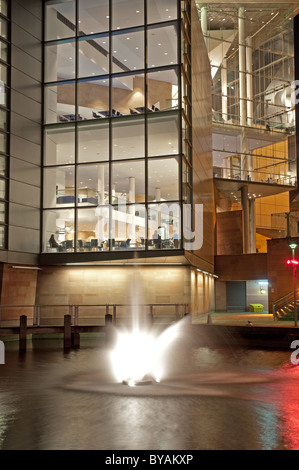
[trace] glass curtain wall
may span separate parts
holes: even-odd
[[[214,176],[218,178],[237,179],[262,183],[295,186],[296,180],[294,147],[295,121],[294,101],[292,95],[292,84],[294,80],[294,41],[293,20],[295,4],[290,2],[261,5],[257,2],[245,2],[245,6],[240,6],[234,3],[221,4],[215,2],[207,6],[199,5],[199,12],[204,26],[206,43],[210,58],[213,83],[213,118],[215,131],[213,137]],[[245,136],[248,128],[255,129],[255,136]],[[243,128],[244,136],[237,129]]]
[[[181,21],[184,31],[188,31],[188,1],[161,0],[69,0],[45,2],[44,135],[43,252],[181,249],[181,203],[190,198],[191,180],[182,189],[182,174],[190,174],[191,163],[190,82],[188,34],[181,39]],[[184,146],[182,146],[182,132],[184,132]]]
[[[1,0],[0,3],[0,249],[4,249],[7,248],[7,228],[8,206],[8,174],[9,168],[8,164],[9,144],[9,120],[10,92],[9,94],[10,86],[10,23],[9,18],[10,16],[8,0]]]

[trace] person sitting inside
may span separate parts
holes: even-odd
[[[56,240],[55,239],[54,234],[52,234],[49,240],[50,249],[51,248],[57,248],[59,246]]]

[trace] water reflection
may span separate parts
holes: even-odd
[[[82,341],[80,350],[64,355],[61,342],[43,341],[28,350],[26,356],[20,356],[15,346],[11,345],[6,347],[6,366],[0,366],[0,449],[101,449],[106,450],[139,449],[164,450],[191,449],[235,449],[250,450],[299,449],[299,413],[297,404],[299,379],[299,367],[290,365],[290,353],[280,351],[240,350],[197,348],[187,354],[178,353],[176,374],[200,378],[201,382],[196,394],[181,393],[163,396],[158,393],[148,396],[122,396],[112,393],[98,393],[80,390],[68,390],[64,387],[75,377],[81,380],[88,373],[91,377],[97,370],[101,381],[111,381],[112,377],[107,368],[107,357],[103,337],[98,339]],[[168,387],[175,387],[178,383],[169,379]],[[264,379],[254,381],[254,376]]]

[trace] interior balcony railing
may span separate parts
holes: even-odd
[[[229,180],[237,180],[249,182],[255,182],[274,185],[282,185],[295,187],[296,183],[296,176],[292,175],[284,175],[276,173],[263,172],[259,170],[248,170],[234,169],[226,167],[219,167],[213,166],[213,178],[219,178]]]
[[[279,115],[276,120],[257,118],[248,118],[247,121],[246,126],[267,131],[273,131],[282,132],[287,134],[291,134],[295,132],[295,126],[293,121],[289,122],[284,122]],[[240,115],[238,114],[230,114],[224,115],[222,111],[217,111],[213,110],[212,115],[212,121],[218,124],[228,125],[241,126]],[[286,113],[279,113],[284,116]]]

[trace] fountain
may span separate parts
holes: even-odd
[[[179,323],[169,327],[158,336],[152,331],[135,327],[133,331],[117,332],[116,345],[110,355],[111,363],[114,375],[117,381],[130,386],[150,384],[154,382],[158,384],[165,375],[166,366],[165,361],[165,354],[174,340],[178,338],[180,326]]]
[[[231,395],[232,391],[226,385],[267,382],[270,378],[255,372],[250,374],[237,371],[224,372],[220,370],[206,371],[194,371],[193,356],[193,350],[189,317],[184,317],[167,327],[150,323],[142,302],[145,298],[142,285],[138,272],[134,272],[127,291],[130,297],[130,325],[126,327],[109,327],[113,338],[113,344],[106,349],[105,360],[100,363],[98,371],[81,374],[72,378],[68,378],[68,383],[64,386],[69,389],[126,396],[161,396],[196,396],[200,395],[221,396]]]
[[[132,387],[138,385],[148,385],[154,383],[159,383],[166,373],[167,363],[166,355],[170,347],[178,337],[182,326],[180,322],[170,326],[161,333],[157,333],[149,321],[146,321],[146,312],[141,306],[141,302],[144,297],[143,287],[137,272],[134,272],[132,282],[130,282],[130,293],[132,321],[132,326],[130,330],[116,330],[116,342],[114,348],[110,354],[111,367],[116,381]]]

